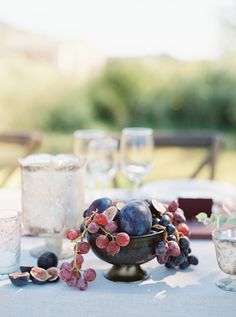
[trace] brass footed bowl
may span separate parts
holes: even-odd
[[[96,246],[96,239],[99,234],[88,234],[88,241],[93,251],[97,257],[106,262],[113,264],[112,268],[107,271],[104,275],[107,279],[114,281],[123,281],[128,282],[140,280],[143,280],[149,277],[148,271],[142,269],[139,265],[149,261],[155,258],[155,247],[159,241],[163,240],[164,230],[160,230],[158,231],[153,231],[148,234],[140,236],[131,236],[129,244],[125,247],[121,247],[120,251],[117,255],[112,256],[107,253],[105,249],[101,249]]]

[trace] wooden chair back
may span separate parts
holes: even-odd
[[[156,132],[154,138],[154,143],[156,148],[163,147],[172,147],[195,148],[204,148],[208,149],[206,157],[201,161],[197,167],[190,176],[191,178],[195,178],[205,166],[209,165],[209,179],[215,179],[215,173],[218,156],[225,142],[223,136],[219,133],[188,133],[190,132],[182,133],[172,133]]]
[[[0,143],[13,144],[20,145],[24,147],[25,149],[23,156],[24,157],[33,153],[40,147],[42,141],[42,137],[40,133],[36,132],[31,132],[33,133],[0,133]],[[0,187],[2,187],[6,184],[10,177],[14,172],[17,169],[18,165],[17,161],[14,161],[14,164],[10,166],[10,167],[7,172],[4,176],[0,183]]]

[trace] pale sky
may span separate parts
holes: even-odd
[[[181,59],[205,59],[217,57],[220,52],[220,19],[225,10],[229,10],[234,0],[0,0],[0,21],[28,30],[38,32],[57,39],[85,39],[91,41],[107,56],[134,56],[168,54]]]

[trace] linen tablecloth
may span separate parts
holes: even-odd
[[[221,290],[213,282],[222,275],[217,264],[212,241],[193,240],[191,244],[192,252],[199,257],[199,265],[191,267],[185,271],[177,270],[169,270],[158,264],[155,259],[143,265],[151,272],[151,277],[145,281],[126,283],[110,281],[104,278],[103,272],[111,266],[100,260],[91,252],[85,256],[84,267],[94,267],[97,272],[97,279],[89,285],[88,289],[83,292],[76,289],[67,287],[63,282],[38,286],[39,285],[30,284],[23,288],[18,288],[14,286],[7,280],[0,282],[0,317],[56,317],[60,316],[111,317],[133,316],[138,317],[148,316],[153,317],[159,316],[202,317],[206,316],[223,317],[231,317],[236,315],[236,294]],[[29,249],[33,246],[40,244],[40,238],[22,237],[22,252],[21,265],[36,265],[36,259],[29,255]]]
[[[221,290],[215,286],[214,281],[224,275],[220,270],[217,264],[212,240],[191,240],[192,251],[199,259],[199,265],[191,267],[185,271],[177,270],[169,270],[158,264],[155,259],[142,266],[151,272],[150,278],[145,281],[129,283],[111,282],[103,277],[103,272],[111,265],[100,260],[91,252],[85,256],[85,262],[84,267],[91,267],[97,270],[97,279],[89,285],[88,289],[83,292],[76,289],[67,287],[63,282],[38,286],[39,285],[30,284],[23,288],[14,287],[8,280],[0,281],[0,317],[56,317],[60,316],[97,317],[119,317],[128,316],[167,317],[171,316],[212,317],[229,317],[236,316],[236,294]],[[36,259],[30,256],[29,249],[41,243],[40,238],[22,237],[22,248],[21,265],[36,265]],[[0,202],[1,208],[20,208],[20,191],[0,190]]]

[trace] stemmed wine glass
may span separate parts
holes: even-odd
[[[107,189],[109,182],[111,182],[115,176],[117,168],[117,162],[118,140],[111,138],[102,138],[104,139],[99,139],[91,141],[89,145],[89,153],[88,157],[90,166],[90,171],[95,179],[96,179],[101,186],[103,190]]]
[[[106,132],[102,130],[92,129],[82,129],[74,132],[74,142],[73,146],[74,148],[74,152],[76,156],[86,158],[87,160],[86,172],[86,176],[87,186],[91,193],[92,195],[92,189],[94,189],[96,184],[96,180],[94,176],[91,171],[89,156],[89,146],[90,142],[94,140],[98,140],[104,138],[106,134]]]
[[[153,157],[154,145],[153,130],[149,128],[126,128],[122,130],[120,149],[120,156],[121,170],[124,175],[134,184],[134,194],[137,192],[142,180],[150,173],[153,165]]]

